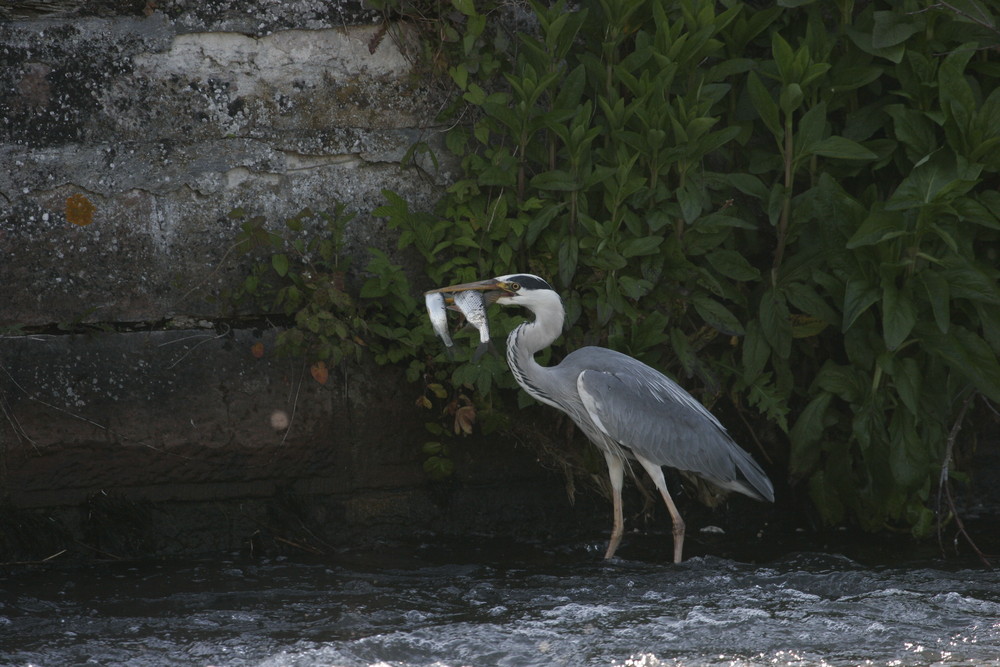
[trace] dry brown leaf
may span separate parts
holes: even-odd
[[[471,435],[473,430],[473,426],[476,420],[476,411],[474,407],[469,404],[458,409],[455,414],[454,432],[457,434],[462,433],[466,435]]]
[[[325,362],[321,360],[314,363],[310,368],[311,374],[315,381],[323,385],[327,383],[329,375],[329,371]]]

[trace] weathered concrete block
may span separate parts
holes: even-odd
[[[336,368],[325,387],[314,382],[299,361],[253,358],[249,351],[260,332],[229,330],[216,294],[245,277],[232,250],[239,224],[230,211],[264,216],[275,228],[307,206],[321,212],[339,201],[358,214],[346,232],[346,250],[362,267],[369,245],[391,250],[395,243],[369,212],[383,202],[382,189],[393,189],[418,207],[429,206],[452,175],[425,162],[401,164],[409,149],[419,142],[441,149],[435,118],[451,94],[416,67],[405,26],[387,32],[378,15],[351,2],[188,0],[122,6],[123,15],[112,15],[108,3],[67,1],[64,15],[0,22],[0,296],[0,503],[0,551],[24,551],[15,536],[57,525],[36,547],[77,542],[111,555],[169,553],[243,546],[260,532],[301,525],[335,543],[362,532],[495,527],[475,503],[456,501],[467,513],[448,506],[447,497],[514,499],[513,488],[549,489],[530,452],[480,444],[470,475],[459,472],[450,492],[429,488],[421,467],[424,416],[398,370],[363,364]],[[91,335],[15,335],[19,332],[80,331],[80,322],[93,324]],[[515,524],[526,515],[520,504],[501,521]]]
[[[178,553],[247,547],[256,535],[275,535],[315,546],[431,532],[533,534],[565,523],[551,508],[569,509],[559,478],[539,467],[532,451],[501,441],[469,439],[455,450],[457,474],[448,484],[429,485],[421,468],[426,412],[414,404],[419,390],[404,382],[398,369],[349,364],[335,368],[325,386],[314,381],[300,360],[253,357],[252,344],[273,345],[273,332],[193,329],[63,336],[20,336],[0,339],[0,394],[4,409],[0,425],[0,562],[15,555],[82,544],[113,556]],[[13,522],[30,523],[28,544],[13,544]],[[32,510],[49,517],[48,522],[26,519]]]
[[[236,208],[265,216],[276,226],[306,206],[322,211],[338,201],[361,213],[348,233],[349,249],[361,257],[368,246],[389,244],[368,216],[387,187],[426,205],[450,175],[400,163],[407,150],[417,142],[439,143],[433,123],[444,98],[429,78],[414,76],[413,60],[377,26],[334,27],[319,21],[315,28],[276,27],[305,12],[310,3],[281,3],[283,14],[264,22],[275,31],[259,35],[217,30],[228,20],[206,21],[177,22],[190,12],[172,6],[173,17],[156,11],[146,18],[129,17],[37,20],[1,24],[0,162],[11,167],[0,172],[0,284],[16,286],[0,304],[0,323],[36,325],[74,321],[155,321],[177,314],[217,315],[219,307],[206,298],[234,280],[233,263],[222,267],[239,225],[226,214]],[[219,16],[238,14],[233,3],[212,3]],[[248,7],[244,17],[274,9],[265,3]]]

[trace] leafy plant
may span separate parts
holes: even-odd
[[[565,296],[568,314],[567,347],[599,341],[675,374],[708,404],[725,399],[761,432],[759,413],[783,435],[758,444],[776,459],[787,460],[792,480],[803,483],[819,515],[829,524],[852,520],[871,530],[903,526],[922,536],[933,527],[932,501],[952,422],[969,391],[1000,399],[997,264],[1000,201],[987,183],[996,178],[1000,116],[997,67],[981,49],[998,43],[994,19],[977,3],[978,20],[941,6],[842,6],[835,16],[815,1],[760,9],[739,3],[592,1],[573,13],[562,3],[533,5],[539,31],[522,35],[485,71],[460,61],[448,71],[476,119],[449,132],[447,146],[462,159],[463,172],[433,214],[413,212],[392,192],[377,212],[400,231],[400,245],[419,252],[435,285],[526,269],[553,278]],[[455,3],[469,18],[462,53],[470,60],[490,44],[489,26],[469,3]],[[477,380],[480,391],[510,384],[492,368],[458,365],[452,381]]]
[[[564,346],[598,343],[622,350],[676,376],[697,397],[741,417],[780,477],[785,469],[825,523],[855,522],[867,529],[907,529],[924,536],[934,527],[934,497],[951,436],[973,394],[1000,401],[1000,294],[996,256],[1000,245],[1000,198],[995,187],[1000,158],[1000,67],[986,56],[1000,41],[996,17],[975,0],[953,5],[791,2],[760,8],[742,3],[588,0],[575,12],[563,2],[531,5],[538,29],[509,40],[481,6],[455,0],[448,19],[458,38],[446,40],[448,73],[460,96],[446,146],[461,160],[462,172],[433,212],[415,211],[394,192],[376,212],[398,230],[400,247],[424,260],[425,281],[436,286],[525,270],[549,277],[564,295],[568,318]],[[401,267],[375,251],[359,301],[368,348],[379,362],[405,364],[409,380],[423,385],[420,403],[440,410],[424,453],[445,462],[458,408],[474,407],[478,424],[503,425],[504,391],[514,386],[501,358],[446,360]],[[510,330],[513,315],[500,311],[493,320],[495,334]],[[435,461],[430,468],[446,475],[449,465]]]
[[[365,344],[362,337],[367,326],[345,285],[345,274],[349,262],[343,251],[343,230],[355,215],[338,202],[330,212],[317,212],[307,208],[285,222],[285,236],[267,229],[265,219],[260,216],[249,217],[239,208],[229,215],[243,221],[236,245],[237,250],[256,258],[241,286],[225,295],[236,306],[251,304],[269,314],[283,316],[292,326],[285,328],[277,337],[277,351],[282,354],[304,357],[314,362],[312,371],[317,380],[325,383],[325,368],[347,358],[357,358]]]

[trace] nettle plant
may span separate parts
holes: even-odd
[[[933,529],[935,495],[951,432],[970,395],[1000,400],[1000,300],[996,267],[1000,200],[995,190],[1000,126],[999,67],[986,56],[1000,40],[992,17],[911,3],[852,11],[852,4],[792,3],[799,7],[752,8],[741,3],[587,2],[581,11],[535,5],[538,33],[502,43],[469,4],[456,3],[466,14],[463,60],[449,70],[476,120],[453,128],[447,146],[462,158],[465,172],[433,215],[413,213],[394,195],[380,212],[401,230],[401,244],[421,252],[435,285],[524,269],[548,276],[562,288],[568,308],[567,347],[599,341],[673,373],[708,404],[726,401],[759,432],[782,434],[759,444],[806,490],[821,518],[832,525],[849,519],[869,529],[906,527],[921,535]],[[452,379],[498,378],[496,369],[462,366]],[[511,51],[480,66],[482,50],[507,42]]]
[[[706,403],[745,423],[748,446],[771,461],[773,477],[787,476],[825,524],[855,523],[869,530],[904,529],[926,536],[948,511],[936,512],[940,480],[962,478],[950,460],[958,425],[982,412],[966,408],[1000,402],[1000,293],[996,260],[1000,242],[1000,107],[997,18],[973,0],[957,5],[791,2],[764,8],[732,3],[591,0],[572,12],[564,3],[532,5],[537,29],[511,37],[469,0],[453,0],[454,12],[439,15],[452,25],[449,75],[460,92],[446,146],[461,159],[463,172],[433,212],[417,212],[391,191],[376,213],[400,231],[400,246],[424,258],[427,282],[439,285],[526,270],[550,278],[563,294],[567,309],[566,349],[597,342],[623,351],[672,374]],[[381,361],[407,364],[410,380],[423,383],[426,400],[467,401],[502,426],[503,391],[514,387],[501,358],[453,362],[445,358],[401,269],[376,252],[360,300]],[[497,311],[494,335],[506,334],[514,314]]]

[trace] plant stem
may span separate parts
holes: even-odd
[[[794,145],[792,129],[792,115],[788,114],[785,121],[783,153],[784,161],[784,199],[777,229],[777,242],[772,270],[772,284],[777,285],[777,274],[782,262],[786,244],[790,215],[793,181],[793,151]]]

